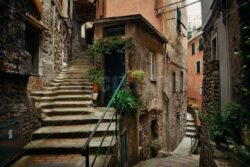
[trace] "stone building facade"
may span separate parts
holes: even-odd
[[[202,24],[204,43],[204,54],[203,59],[204,63],[203,98],[203,110],[205,114],[210,114],[213,109],[216,105],[225,106],[236,97],[240,86],[241,81],[240,76],[240,63],[241,65],[240,57],[236,54],[239,49],[240,41],[240,32],[237,0],[223,1],[216,1],[218,0],[209,1],[201,0],[202,7],[203,25]],[[206,167],[210,167],[214,165],[213,158],[213,152],[212,147],[210,143],[209,126],[208,122],[206,120],[202,120],[201,139],[201,148],[200,165]]]
[[[187,109],[186,102],[186,86],[187,64],[186,56],[187,44],[185,37],[186,32],[185,28],[186,20],[186,12],[185,8],[178,11],[179,17],[176,17],[177,11],[166,13],[168,10],[177,9],[178,6],[182,6],[186,3],[178,3],[168,8],[162,8],[162,6],[176,2],[175,0],[171,1],[159,0],[152,1],[150,0],[144,1],[140,0],[137,2],[130,0],[125,1],[119,0],[115,2],[111,0],[99,0],[97,4],[97,19],[104,19],[131,16],[139,14],[143,16],[152,26],[155,29],[166,38],[168,38],[168,42],[165,44],[157,44],[152,37],[145,32],[137,30],[136,36],[140,41],[136,45],[137,51],[130,64],[131,69],[142,69],[146,74],[145,78],[146,82],[145,86],[141,90],[141,98],[144,105],[141,109],[142,113],[139,119],[138,133],[139,139],[140,159],[146,159],[150,157],[150,144],[156,137],[160,140],[162,152],[168,152],[173,151],[181,141],[185,134],[186,126],[186,113]],[[154,80],[150,80],[150,58],[152,50],[156,53],[158,53],[155,60],[157,73]],[[96,29],[95,38],[99,38],[102,30]]]
[[[59,1],[55,0],[29,1],[4,0],[0,2],[0,31],[1,35],[0,42],[0,101],[0,129],[0,133],[4,135],[1,139],[0,143],[6,142],[1,140],[7,140],[9,142],[14,142],[16,153],[26,144],[31,140],[32,132],[40,126],[40,115],[33,107],[33,103],[29,96],[30,91],[41,89],[43,85],[46,85],[57,74],[64,68],[71,58],[71,29],[68,23],[71,18],[70,13],[73,1]],[[13,122],[17,122],[14,127],[11,126]],[[16,141],[8,140],[13,138]],[[6,151],[11,148],[6,148]]]

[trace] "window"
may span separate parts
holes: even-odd
[[[192,43],[192,55],[196,54],[195,53],[195,43]]]
[[[197,74],[200,74],[201,70],[200,63],[200,61],[197,61],[196,64],[196,70]]]
[[[177,73],[173,72],[172,77],[172,89],[174,93],[176,90],[176,74]]]
[[[155,79],[156,75],[156,55],[152,52],[150,52],[150,79],[151,81],[155,81],[156,77]]]
[[[182,92],[184,89],[184,74],[181,70],[180,77],[180,91]]]
[[[116,25],[114,26],[104,27],[103,32],[103,36],[106,37],[118,36],[122,36],[125,35],[125,25]]]
[[[218,60],[217,51],[217,36],[216,35],[212,38],[211,45],[211,59],[214,60]]]
[[[177,13],[177,31],[178,29],[181,33],[181,11],[177,6],[177,11],[176,9]]]
[[[198,46],[199,51],[202,51],[203,49],[203,39],[201,37],[199,40],[199,48]]]

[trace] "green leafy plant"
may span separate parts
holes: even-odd
[[[104,79],[104,74],[103,70],[95,69],[89,69],[88,74],[88,76],[92,82],[96,84],[101,87],[103,83]]]
[[[138,100],[133,94],[130,90],[123,89],[123,90],[118,91],[118,93],[116,95],[112,104],[112,108],[113,106],[118,112],[122,112],[123,114],[127,113],[134,116],[137,116],[137,110],[139,106]]]
[[[151,152],[151,156],[154,157],[155,157],[160,149],[161,145],[160,144],[160,140],[158,139],[153,139],[150,145]]]
[[[144,83],[145,72],[141,70],[134,70],[129,72],[129,77],[131,77],[131,79],[137,83],[141,84],[145,84]]]
[[[239,118],[240,113],[244,112],[244,108],[238,103],[234,102],[231,102],[223,108],[222,108],[217,105],[213,107],[213,111],[209,114],[208,118],[210,126],[210,133],[212,137],[216,140],[224,140],[227,138],[237,143],[241,143],[242,139],[241,138],[241,129],[240,116]]]
[[[125,53],[125,50],[133,47],[133,43],[131,38],[123,39],[125,38],[117,37],[109,37],[107,38],[101,38],[95,41],[94,42],[93,44],[89,46],[88,50],[96,54],[106,55],[117,54],[121,54]]]

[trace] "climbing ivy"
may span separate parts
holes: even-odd
[[[103,55],[120,54],[124,54],[126,49],[129,49],[133,47],[133,45],[132,38],[128,38],[114,37],[109,37],[105,38],[101,38],[97,40],[95,40],[93,44],[89,46],[89,50],[94,53]]]

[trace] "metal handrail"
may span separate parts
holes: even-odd
[[[86,167],[89,167],[89,145],[92,139],[98,128],[104,119],[105,116],[114,100],[114,99],[118,92],[121,88],[124,83],[124,82],[126,78],[127,74],[125,74],[122,79],[119,85],[115,91],[113,95],[105,109],[104,112],[93,130],[90,135],[86,142],[85,143],[82,150],[82,155],[86,157],[85,164]],[[117,111],[116,111],[109,123],[109,124],[106,131],[105,132],[100,145],[98,148],[98,149],[92,163],[91,162],[91,167],[93,167],[94,164],[98,155],[105,138],[112,123],[114,119],[115,118],[116,118],[115,127],[115,135],[117,140]],[[113,140],[113,136],[112,139],[110,146],[111,147]],[[111,149],[109,148],[106,154],[107,157],[108,151]],[[105,156],[105,160],[106,162],[106,158]]]

